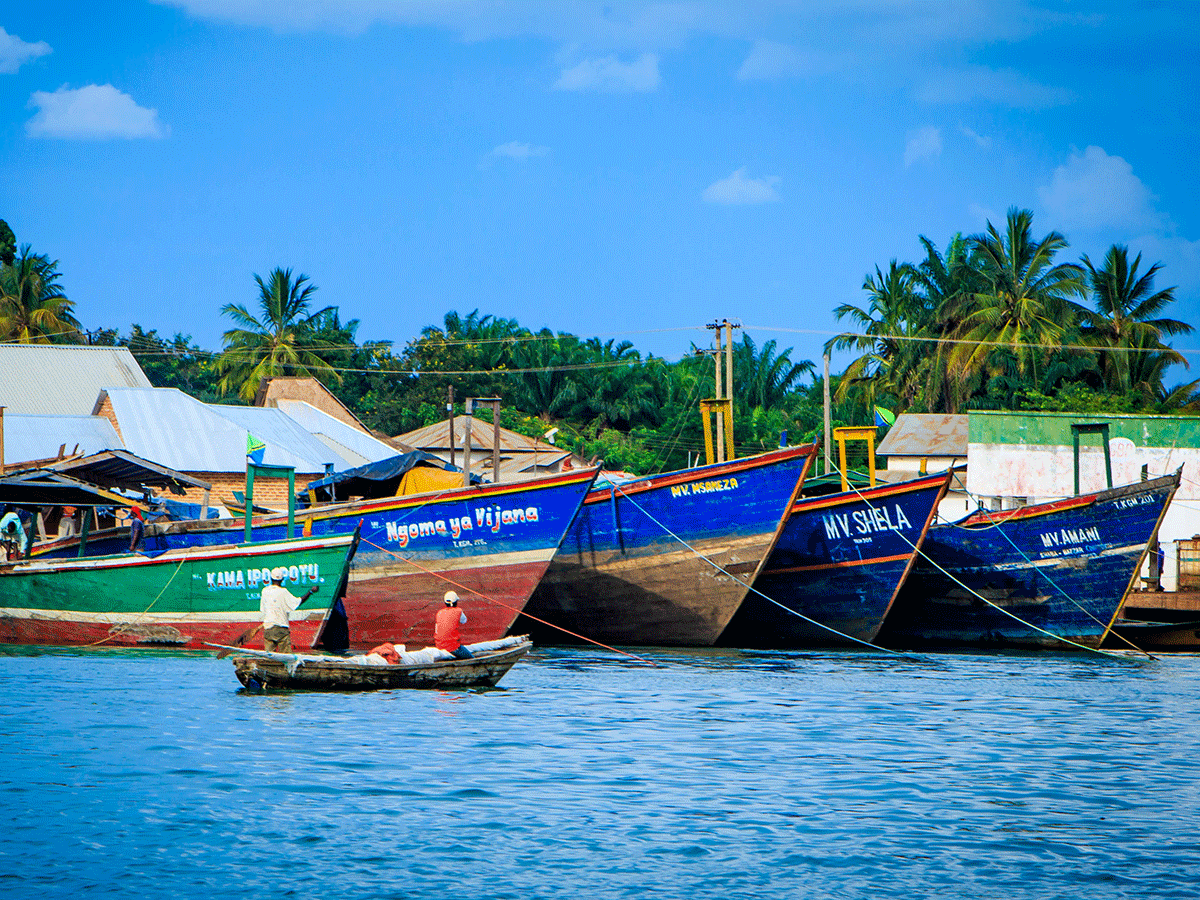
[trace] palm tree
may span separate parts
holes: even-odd
[[[24,245],[11,264],[0,267],[0,339],[28,343],[74,342],[78,340],[81,326],[73,314],[74,303],[68,299],[57,282],[60,274],[57,270],[57,261],[50,261],[45,255],[33,254],[29,245]]]
[[[639,425],[655,427],[661,423],[667,391],[661,361],[652,358],[644,362],[630,341],[616,343],[614,338],[602,343],[599,338],[592,338],[582,344],[586,368],[576,374],[576,398],[568,413],[568,417],[586,419],[598,430],[613,428],[626,432]]]
[[[576,336],[564,333],[556,336],[550,329],[544,328],[535,335],[536,340],[527,341],[516,348],[515,361],[517,368],[522,370],[514,387],[515,405],[527,414],[537,416],[549,423],[555,416],[565,416],[582,395],[579,372],[588,361],[586,350]]]
[[[788,396],[796,391],[803,376],[814,371],[814,363],[808,359],[793,363],[790,358],[792,347],[776,355],[776,340],[769,340],[763,345],[760,352],[748,334],[744,334],[741,343],[734,347],[735,395],[745,400],[751,408],[766,411],[780,407]]]
[[[435,376],[423,378],[422,391],[432,402],[433,396],[444,397],[446,385],[453,385],[460,396],[486,396],[504,394],[508,376],[497,374],[513,367],[514,356],[521,341],[531,334],[515,320],[483,315],[476,309],[464,317],[454,310],[445,314],[442,327],[428,326],[404,350],[405,363],[411,370],[426,373],[479,373],[469,375],[455,374],[441,378]]]
[[[837,348],[852,349],[863,353],[846,368],[837,389],[837,400],[843,400],[852,387],[862,390],[861,397],[869,411],[884,392],[893,393],[905,407],[910,402],[918,387],[914,374],[924,351],[919,340],[908,340],[923,336],[930,316],[922,298],[914,290],[914,273],[912,267],[892,259],[886,276],[877,265],[875,274],[865,276],[863,287],[870,299],[866,310],[850,304],[841,304],[834,312],[836,319],[849,318],[858,328],[858,332],[841,334],[826,343],[825,351]]]
[[[239,326],[224,333],[225,349],[217,361],[217,371],[221,376],[218,387],[224,395],[234,391],[245,400],[253,400],[262,378],[286,375],[312,376],[340,381],[340,375],[326,362],[326,356],[337,349],[317,336],[317,330],[328,323],[327,315],[336,308],[326,307],[316,312],[310,312],[310,298],[316,288],[303,273],[293,278],[291,269],[275,268],[265,281],[258,275],[253,276],[260,290],[259,303],[261,317],[254,316],[241,304],[228,304],[222,308],[222,314],[228,316]]]
[[[954,345],[944,339],[957,331],[960,323],[956,318],[957,311],[961,309],[963,299],[978,291],[982,283],[979,268],[969,242],[960,233],[951,238],[944,256],[929,239],[922,235],[919,239],[926,251],[926,258],[912,269],[913,288],[923,299],[922,307],[928,321],[914,333],[925,338],[918,347],[922,358],[914,378],[919,386],[914,399],[914,406],[929,412],[956,413],[964,407],[979,385],[979,379],[970,377],[970,373],[952,368],[949,357]]]
[[[948,312],[960,321],[954,336],[959,342],[948,356],[955,369],[967,376],[980,371],[996,375],[1013,368],[1019,377],[1030,377],[1035,383],[1040,379],[1039,368],[1046,368],[1054,349],[1060,347],[1071,326],[1083,312],[1069,297],[1083,292],[1083,269],[1078,264],[1053,262],[1055,254],[1068,246],[1065,237],[1053,231],[1040,240],[1031,238],[1032,212],[1013,208],[1008,211],[1006,232],[1002,236],[989,220],[986,233],[968,239],[986,286],[962,299]],[[997,349],[1007,350],[1008,354],[996,354]]]
[[[1174,300],[1174,287],[1155,292],[1153,281],[1162,265],[1156,263],[1139,276],[1140,254],[1130,263],[1128,247],[1114,244],[1108,251],[1101,266],[1097,268],[1085,254],[1082,260],[1086,268],[1096,312],[1086,311],[1084,317],[1086,342],[1100,348],[1100,370],[1109,391],[1125,393],[1136,391],[1148,399],[1156,394],[1161,386],[1163,364],[1179,363],[1188,366],[1184,357],[1162,343],[1163,335],[1187,334],[1193,331],[1192,326],[1182,321],[1157,316]]]

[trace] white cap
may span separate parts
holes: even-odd
[[[444,601],[447,606],[453,606],[459,601],[459,597],[455,591],[451,590],[445,593],[444,597]]]
[[[275,567],[271,572],[271,581],[283,583],[282,582],[286,576],[286,571],[284,567]]]

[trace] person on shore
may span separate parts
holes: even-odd
[[[129,552],[136,552],[140,547],[144,538],[144,523],[142,517],[140,508],[133,506],[130,511],[130,541]]]
[[[318,587],[314,586],[302,596],[298,598],[281,585],[287,573],[283,567],[276,567],[271,572],[271,583],[261,590],[260,608],[263,619],[264,649],[271,652],[292,653],[290,633],[290,614],[309,598],[318,591]]]
[[[435,646],[450,653],[457,659],[472,659],[474,654],[461,643],[461,626],[467,622],[467,614],[458,608],[459,598],[455,591],[451,590],[445,593],[444,598],[445,607],[437,612],[435,622]]]

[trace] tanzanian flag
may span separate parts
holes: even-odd
[[[246,453],[250,460],[256,465],[262,465],[263,458],[265,451],[265,443],[247,431]]]
[[[875,419],[875,425],[878,427],[888,427],[894,424],[895,420],[895,414],[888,410],[878,406],[874,407]]]

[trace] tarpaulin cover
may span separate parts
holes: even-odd
[[[403,477],[416,466],[431,467],[448,472],[462,472],[438,457],[420,450],[416,450],[383,460],[333,474],[309,483],[305,491],[315,492],[319,500],[333,499],[342,500],[352,497],[376,498],[396,495]],[[472,476],[472,483],[478,483],[478,477]]]
[[[451,470],[439,469],[427,466],[417,466],[408,471],[403,477],[395,495],[400,496],[454,488],[462,485],[462,475],[458,469]]]

